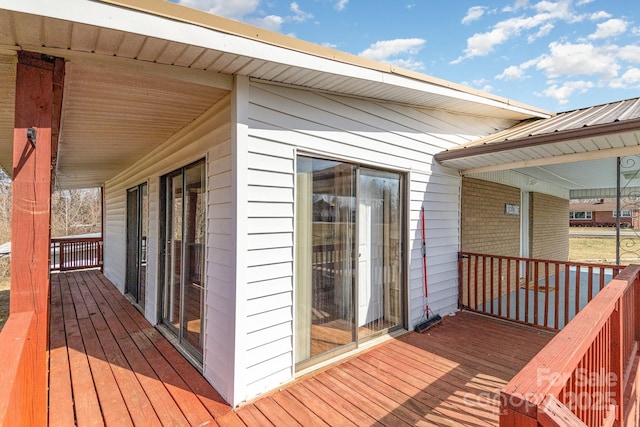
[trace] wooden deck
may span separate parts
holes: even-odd
[[[449,425],[498,426],[499,390],[552,338],[552,334],[469,313],[459,313],[423,334],[409,333],[324,370],[307,376],[280,390],[233,411],[204,379],[142,316],[98,271],[52,274],[50,349],[50,389],[49,420],[51,426],[86,425],[228,425],[232,426],[355,425]]]

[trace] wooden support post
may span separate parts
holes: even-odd
[[[47,422],[47,363],[46,359],[48,328],[49,289],[50,217],[52,178],[52,131],[54,116],[58,110],[54,102],[54,85],[61,91],[64,66],[63,60],[26,52],[19,52],[16,77],[15,119],[13,159],[12,210],[11,297],[10,302],[10,313],[35,312],[34,352],[27,363],[29,376],[18,380],[30,383],[31,395],[21,397],[30,403],[32,425],[44,426]],[[57,98],[61,102],[61,93]]]

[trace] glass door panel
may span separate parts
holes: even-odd
[[[138,252],[139,228],[139,197],[138,186],[128,190],[127,193],[126,246],[126,267],[125,292],[131,296],[133,300],[137,302],[139,297],[138,292],[138,269],[139,265]]]
[[[204,190],[205,171],[204,162],[185,169],[185,186],[184,243],[185,256],[183,265],[185,270],[185,278],[182,334],[186,341],[201,352],[202,348],[201,317],[202,319],[204,290],[202,279],[204,273],[205,217],[206,200]]]
[[[296,307],[297,319],[296,333],[297,337],[297,362],[321,355],[354,342],[355,338],[354,288],[355,268],[355,167],[344,163],[300,157],[298,161],[297,238],[298,275]]]
[[[358,315],[359,337],[362,338],[375,332],[390,328],[399,324],[401,317],[400,309],[401,297],[401,216],[400,191],[401,187],[399,174],[361,168],[359,176],[359,221],[358,225],[359,235],[358,305]]]
[[[126,270],[125,293],[144,311],[146,290],[146,240],[148,224],[147,185],[148,184],[144,183],[127,190],[126,249]]]
[[[167,203],[166,234],[167,238],[166,245],[166,272],[163,307],[163,321],[169,326],[176,329],[176,333],[180,326],[180,309],[181,291],[182,241],[182,172],[169,177],[166,181]]]
[[[162,321],[177,338],[180,346],[201,361],[203,348],[201,328],[203,313],[204,289],[204,257],[206,238],[206,168],[203,160],[163,177],[164,217],[162,235],[165,241],[164,256],[164,281],[162,301]]]
[[[397,173],[374,170],[335,161],[303,157],[297,158],[296,196],[296,272],[295,295],[295,326],[296,362],[299,369],[355,346],[362,340],[379,332],[400,327],[403,319],[402,310],[403,281],[402,258],[402,176]]]
[[[147,184],[145,183],[139,186],[140,198],[140,205],[139,209],[140,215],[140,219],[138,247],[138,292],[139,294],[138,303],[143,310],[145,306],[146,285],[147,253],[148,219],[148,193]]]

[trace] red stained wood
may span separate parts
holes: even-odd
[[[51,396],[51,403],[62,401],[64,405],[50,407],[51,420],[60,420],[60,425],[72,425],[75,418],[79,425],[135,425],[139,426],[164,425],[217,425],[214,418],[193,391],[131,319],[130,313],[122,308],[131,306],[121,294],[112,294],[107,287],[116,288],[111,284],[105,286],[101,272],[95,271],[52,274],[52,303],[50,388],[57,393]],[[226,407],[226,412],[219,410],[220,414],[231,413],[225,420],[238,422],[239,418],[233,413],[230,407],[221,400],[218,408]],[[209,385],[211,396],[216,391]],[[153,329],[147,321],[145,328]],[[130,331],[126,327],[137,326]],[[167,340],[158,336],[158,341]],[[165,374],[172,371],[174,376]]]
[[[11,289],[10,313],[31,312],[35,313],[34,351],[29,355],[30,375],[18,381],[29,381],[32,394],[25,398],[30,408],[30,416],[37,425],[45,425],[47,418],[47,362],[46,357],[48,330],[48,312],[49,284],[48,273],[51,185],[51,131],[53,123],[53,111],[62,99],[54,100],[53,91],[54,81],[60,83],[61,78],[58,74],[54,80],[54,63],[60,70],[65,68],[60,59],[43,60],[39,55],[26,52],[19,52],[16,77],[15,119],[13,155]],[[37,139],[35,145],[27,139],[27,128],[37,128]]]
[[[629,266],[596,295],[582,311],[539,353],[514,377],[504,389],[503,409],[504,413],[516,412],[535,420],[544,408],[543,400],[548,396],[552,396],[564,404],[569,404],[577,396],[590,396],[596,399],[600,396],[612,397],[617,406],[615,418],[620,421],[627,403],[634,404],[634,399],[622,399],[625,379],[636,374],[637,368],[632,365],[635,346],[632,332],[638,328],[635,320],[638,307],[632,296],[640,274],[640,266]],[[609,408],[587,403],[575,405],[575,414],[588,425],[601,425],[613,417]],[[594,375],[613,374],[616,380],[584,381],[584,369],[591,379]],[[571,376],[565,381],[551,380],[550,374],[567,373]],[[541,378],[540,367],[544,367],[546,377]],[[634,310],[630,310],[629,304],[635,304]]]
[[[50,380],[49,401],[49,422],[51,426],[74,425],[73,399],[71,391],[71,378],[64,326],[55,328],[50,328],[49,335],[49,376]],[[64,325],[62,302],[62,298],[60,290],[60,281],[52,282],[51,290],[50,315],[50,325]]]
[[[28,381],[31,367],[30,359],[33,355],[33,337],[35,333],[35,312],[23,312],[10,315],[0,335],[0,349],[11,349],[11,351],[0,351],[0,385],[0,425],[7,426],[33,425],[34,419],[29,399],[33,392],[32,382]]]
[[[268,396],[243,406],[236,411],[218,401],[213,406],[218,414],[210,425],[236,426],[271,425],[418,425],[498,425],[499,391],[554,334],[462,312],[453,317],[445,317],[443,323],[423,334],[408,333],[317,374],[305,378]],[[100,342],[105,357],[119,385],[126,405],[125,391],[119,380],[118,370],[128,370],[130,378],[139,378],[143,374],[164,385],[167,391],[163,402],[174,402],[191,426],[202,420],[190,414],[210,414],[209,408],[203,401],[208,401],[192,389],[198,378],[209,386],[206,396],[216,396],[215,391],[197,372],[140,314],[99,271],[56,274],[52,276],[53,286],[61,290],[52,292],[52,321],[63,322],[71,329],[66,334],[72,344],[86,336],[90,343]],[[75,398],[81,393],[100,397],[91,381],[86,390],[76,389]],[[123,358],[112,358],[111,342],[118,342]],[[83,355],[87,367],[87,358],[100,352],[87,349]],[[71,364],[72,378],[75,365],[83,366],[75,358]],[[61,349],[62,341],[56,337],[57,345],[50,350]],[[68,354],[80,353],[74,343]],[[99,403],[103,409],[108,407],[99,398]],[[186,362],[189,369],[178,366]],[[59,390],[64,386],[51,383]]]
[[[258,426],[273,426],[269,419],[262,414],[254,405],[249,404],[241,407],[236,412],[238,416],[242,421],[245,424],[249,426],[255,425]]]
[[[229,411],[229,407],[219,394],[204,378],[156,329],[151,327],[144,317],[101,275],[93,275],[90,280],[102,294],[105,301],[108,301],[114,311],[119,313],[118,317],[122,320],[124,329],[119,333],[129,334],[148,360],[153,361],[154,370],[160,379],[166,384],[169,391],[188,416],[193,417],[201,416],[205,420],[211,418],[205,413],[199,413],[202,405],[211,416],[216,417],[225,414]],[[194,406],[198,408],[197,412],[193,411]]]

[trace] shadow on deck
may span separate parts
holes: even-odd
[[[205,425],[217,423],[221,425],[304,425],[461,425],[482,426],[499,425],[500,389],[552,338],[553,334],[465,312],[446,318],[442,324],[422,334],[408,333],[324,370],[313,373],[276,392],[232,410],[206,381],[142,316],[98,270],[52,275],[50,347],[50,425]]]

